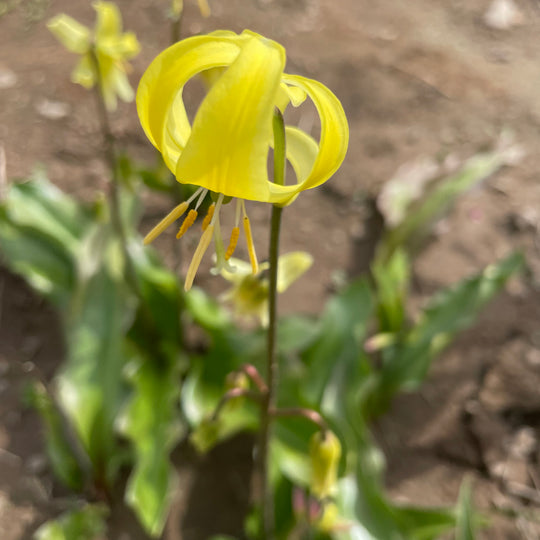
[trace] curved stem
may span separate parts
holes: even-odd
[[[108,195],[112,226],[117,236],[121,246],[122,253],[124,257],[127,281],[137,295],[139,293],[138,281],[134,267],[128,251],[127,242],[127,237],[122,220],[121,213],[119,195],[119,186],[120,180],[118,175],[117,156],[115,139],[110,126],[109,117],[103,94],[102,83],[102,76],[96,51],[92,48],[91,55],[96,75],[96,85],[95,89],[96,101],[102,134],[104,142],[104,150],[105,158],[111,174],[108,191]]]
[[[258,393],[248,389],[240,388],[233,388],[225,393],[220,400],[213,413],[211,418],[213,421],[217,420],[225,405],[230,401],[237,398],[244,397],[253,401],[257,402],[261,402],[261,395]]]
[[[298,407],[292,407],[290,408],[282,408],[274,409],[270,411],[271,416],[275,418],[282,417],[299,417],[304,418],[309,421],[318,426],[323,434],[324,435],[329,429],[327,424],[323,417],[316,411],[310,409]]]
[[[277,313],[277,278],[281,221],[283,208],[276,206],[272,207],[269,258],[269,291],[268,304],[269,308],[267,346],[267,360],[266,371],[267,391],[264,396],[261,411],[261,425],[259,449],[259,468],[263,521],[263,540],[272,540],[275,536],[275,523],[273,494],[268,475],[269,463],[269,450],[273,417],[271,411],[275,409],[279,371],[276,350]],[[285,133],[283,117],[280,111],[276,109],[273,119],[274,137],[274,182],[283,186],[285,182]]]

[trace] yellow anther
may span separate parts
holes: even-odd
[[[183,222],[176,236],[177,239],[181,238],[185,233],[193,224],[198,216],[198,212],[195,210],[191,209],[186,217]]]
[[[236,248],[240,232],[240,231],[239,227],[234,227],[231,233],[229,245],[226,251],[225,256],[225,260],[229,260],[233,254]]]
[[[214,214],[215,207],[215,203],[212,203],[209,207],[206,215],[203,221],[202,226],[202,230],[205,231],[209,224]]]
[[[246,238],[248,252],[252,268],[252,272],[254,275],[258,273],[259,267],[252,236],[251,228],[249,219],[246,214],[243,219],[243,223],[244,231]]]
[[[194,279],[203,257],[211,241],[214,230],[214,226],[210,224],[202,236],[198,245],[187,272],[184,286],[185,292],[189,291],[192,286]]]
[[[186,201],[184,201],[173,209],[170,213],[157,224],[146,236],[143,241],[144,245],[148,245],[150,243],[183,214],[187,209],[189,205]]]

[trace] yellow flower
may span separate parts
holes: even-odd
[[[208,191],[213,192],[217,200],[212,215],[203,225],[204,231],[186,277],[185,289],[189,290],[201,260],[213,237],[217,256],[217,271],[226,266],[239,237],[239,223],[242,218],[253,274],[257,274],[258,267],[244,200],[260,201],[284,206],[290,204],[301,191],[318,186],[330,178],[343,161],[348,143],[348,126],[342,106],[333,93],[319,82],[301,76],[285,74],[285,50],[277,43],[247,30],[239,35],[225,30],[188,38],[168,48],[155,59],[142,77],[137,93],[137,107],[141,123],[149,139],[162,154],[165,162],[179,182],[200,187],[191,199],[179,205],[146,236],[145,243],[150,242],[184,213],[192,202],[196,201],[179,232],[179,237],[196,220],[198,207]],[[295,172],[297,182],[282,186],[269,181],[267,166],[269,148],[273,143],[272,122],[275,106],[283,111],[290,101],[296,107],[303,102],[307,95],[312,99],[320,118],[320,137],[319,142],[296,127],[286,126],[286,155]],[[194,75],[215,68],[226,68],[214,83],[197,111],[193,124],[189,123],[182,97],[183,87]],[[219,225],[220,208],[230,198],[237,198],[236,220],[228,250],[224,248]]]
[[[171,5],[171,11],[174,17],[180,17],[183,11],[183,0],[172,0]],[[211,13],[210,6],[209,8],[208,0],[197,0],[200,12],[203,17],[209,17]]]
[[[259,265],[259,274],[253,275],[251,265],[241,260],[231,259],[235,269],[234,273],[223,268],[220,274],[234,286],[222,295],[222,299],[232,303],[237,316],[246,317],[258,317],[264,327],[268,325],[268,301],[269,281],[266,272],[270,265],[266,262]],[[310,268],[313,262],[313,257],[307,252],[292,252],[279,257],[278,264],[277,289],[278,293],[282,293],[295,281]]]
[[[310,441],[310,455],[312,474],[310,487],[313,494],[321,499],[330,495],[335,488],[337,481],[338,468],[341,456],[341,445],[339,440],[333,432],[327,431],[324,433],[318,430],[312,437]]]
[[[97,19],[94,32],[67,15],[61,14],[48,21],[48,28],[69,51],[83,56],[73,71],[71,77],[72,81],[83,86],[88,89],[92,88],[99,79],[101,83],[101,92],[108,110],[116,109],[117,101],[116,96],[129,103],[134,97],[134,92],[128,80],[126,72],[129,66],[126,61],[139,53],[140,46],[133,32],[122,33],[122,23],[120,14],[116,5],[110,2],[98,1],[92,4],[97,13]],[[98,64],[99,76],[96,70],[96,59]]]

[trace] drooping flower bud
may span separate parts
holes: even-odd
[[[330,495],[337,481],[337,475],[338,467],[341,456],[341,445],[339,440],[333,432],[329,431],[324,432],[320,431],[314,434],[310,441],[310,454],[312,474],[310,487],[313,494],[320,498],[326,497]]]
[[[235,371],[228,374],[225,381],[225,386],[227,391],[237,389],[245,390],[249,389],[250,383],[248,376],[244,373],[239,371]],[[230,410],[235,410],[239,408],[243,403],[246,397],[240,396],[238,397],[233,397],[227,402],[226,407]]]

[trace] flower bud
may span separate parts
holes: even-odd
[[[311,492],[321,499],[330,495],[337,481],[337,472],[341,454],[341,445],[339,440],[333,432],[329,431],[324,432],[318,431],[312,437],[310,443],[310,454],[312,474],[311,481]]]
[[[225,382],[225,386],[227,391],[238,389],[247,390],[250,385],[250,381],[248,377],[245,373],[241,372],[232,372],[227,375]],[[236,410],[243,405],[245,398],[242,396],[232,398],[227,402],[226,407],[229,410]]]

